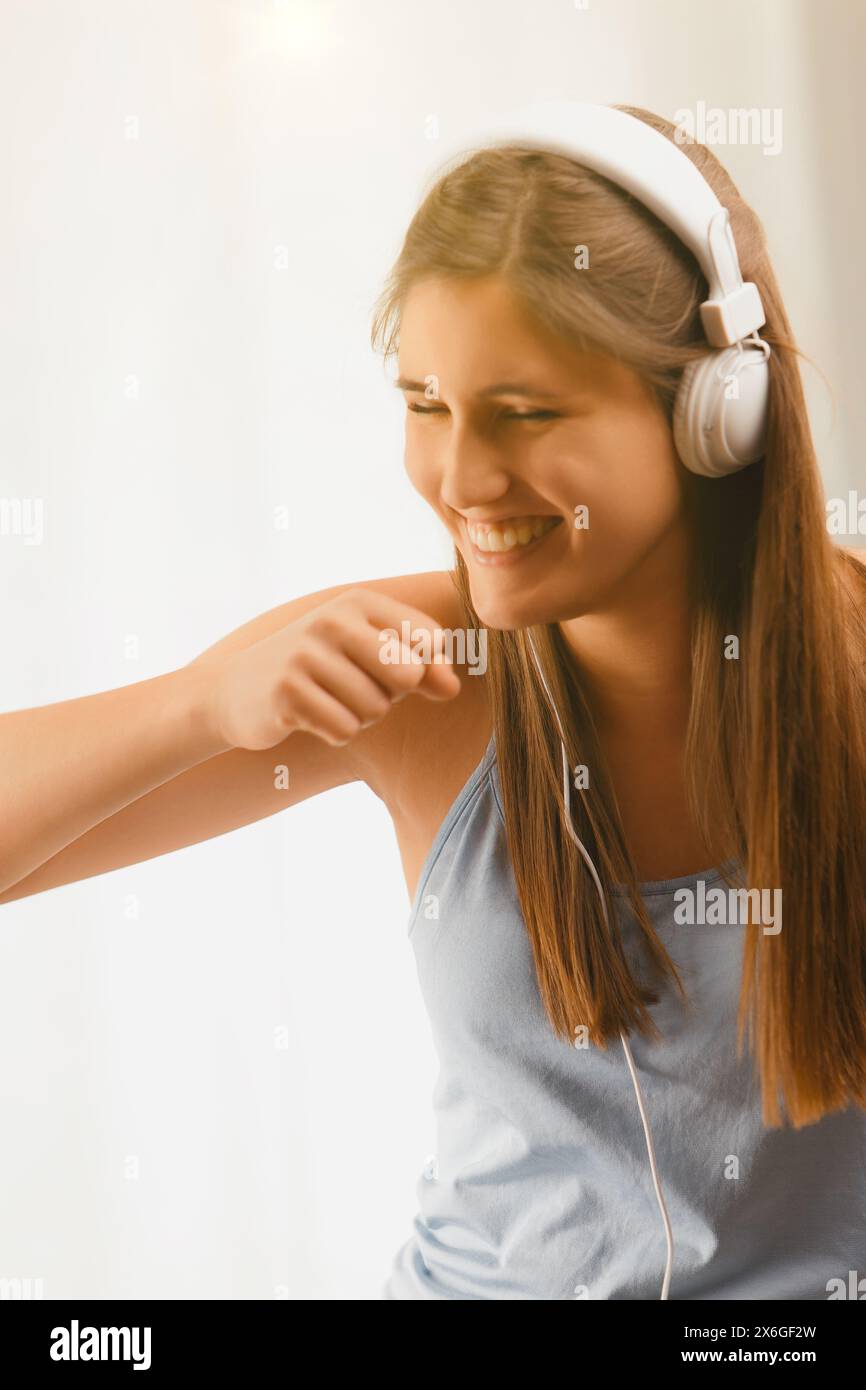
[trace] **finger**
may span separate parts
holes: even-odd
[[[311,680],[306,680],[301,688],[293,693],[292,702],[293,718],[299,729],[308,731],[322,738],[330,744],[341,746],[346,744],[361,731],[361,721],[341,704],[339,700]]]
[[[360,720],[363,727],[384,718],[393,706],[393,694],[343,651],[324,644],[311,644],[307,654],[307,668],[310,678]]]

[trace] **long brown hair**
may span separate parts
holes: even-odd
[[[737,1038],[740,1053],[747,1026],[760,1071],[764,1124],[781,1124],[780,1101],[796,1128],[853,1102],[866,1107],[866,789],[866,566],[836,548],[830,539],[793,336],[769,259],[763,227],[713,153],[697,142],[681,146],[728,209],[744,279],[758,284],[768,321],[760,333],[771,347],[769,429],[762,461],[724,479],[684,478],[693,538],[691,695],[684,773],[692,813],[707,846],[725,844],[750,885],[783,889],[784,925],[778,935],[764,934],[753,919],[746,928]],[[653,214],[608,180],[565,156],[514,144],[472,152],[438,178],[416,213],[374,313],[371,341],[389,357],[397,350],[401,307],[411,286],[421,278],[498,275],[539,321],[581,348],[613,355],[642,375],[671,419],[677,384],[686,365],[708,351],[697,308],[707,296],[706,280],[690,251]],[[596,863],[604,890],[623,883],[656,973],[669,976],[688,1003],[677,969],[649,922],[578,670],[556,623],[515,630],[487,630],[488,679],[510,858],[546,1010],[556,1034],[571,1040],[580,1023],[599,1047],[622,1030],[660,1036],[648,1008],[659,996],[630,972],[613,915],[608,929],[587,869],[565,832],[559,736],[527,645],[530,631],[564,722],[569,763],[592,767],[591,786],[572,798],[574,827]],[[465,564],[457,550],[455,580],[469,626],[483,627],[473,607]],[[673,124],[639,108],[620,107],[673,140]],[[577,245],[591,246],[592,273],[573,274],[573,253]],[[739,636],[740,660],[722,659],[724,641]]]

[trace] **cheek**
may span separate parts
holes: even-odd
[[[668,428],[643,421],[631,428],[600,428],[582,440],[580,449],[573,450],[571,468],[557,467],[557,494],[569,500],[565,509],[573,515],[575,505],[588,508],[588,527],[575,527],[574,542],[631,550],[658,539],[683,513],[682,467],[676,455]]]
[[[621,470],[611,477],[597,500],[592,516],[597,534],[611,545],[631,548],[642,543],[650,543],[660,537],[682,514],[682,498],[673,463],[655,459],[644,459],[636,466]]]

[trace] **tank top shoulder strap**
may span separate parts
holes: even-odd
[[[420,872],[410,911],[410,924],[414,921],[426,884],[440,854],[460,819],[487,783],[495,764],[495,734],[492,732],[482,757],[459,792],[447,812],[437,831]]]

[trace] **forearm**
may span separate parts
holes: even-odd
[[[0,715],[0,892],[9,888],[102,820],[189,768],[227,749],[227,745],[211,727],[206,715],[207,668],[191,665],[145,681],[76,699]]]

